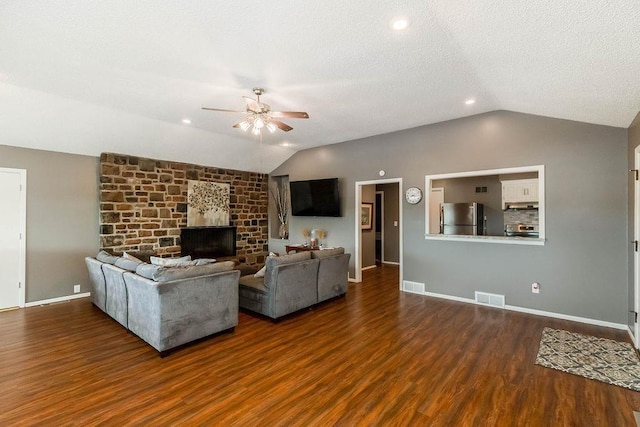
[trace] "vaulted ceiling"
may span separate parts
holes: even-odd
[[[501,109],[627,128],[640,109],[640,3],[636,0],[470,0],[304,1],[116,0],[64,0],[60,1],[8,0],[0,1],[0,144],[92,155],[114,152],[245,170],[270,172],[296,151]],[[275,110],[308,111],[310,119],[283,119],[294,128],[291,132],[264,133],[263,141],[232,127],[244,114],[203,111],[202,106],[242,110],[245,106],[241,96],[252,96],[253,86],[267,89],[262,99]],[[391,28],[391,22],[402,16],[410,25],[400,32]]]

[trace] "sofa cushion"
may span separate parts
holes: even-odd
[[[96,255],[96,259],[101,262],[114,265],[115,263],[119,257],[112,255],[107,252],[103,250]]]
[[[265,294],[267,293],[267,289],[264,284],[264,280],[261,278],[257,278],[251,275],[242,276],[239,281],[240,286],[250,288],[254,291]]]
[[[233,270],[234,265],[234,261],[227,261],[223,262],[197,266],[179,267],[174,267],[160,266],[156,272],[152,274],[152,280],[159,282],[165,282],[218,273]]]
[[[142,263],[136,268],[135,273],[139,275],[148,279],[153,280],[153,276],[161,266],[159,266],[147,263]]]
[[[164,258],[152,256],[150,259],[151,264],[155,265],[164,266],[175,266],[175,265],[191,261],[191,255],[181,257],[177,258]]]
[[[311,251],[311,258],[314,259],[319,259],[337,255],[341,255],[344,254],[344,248],[340,247],[338,248],[329,249],[317,250]]]
[[[138,262],[128,259],[119,256],[114,265],[124,270],[135,272],[137,267],[142,263],[139,260]]]
[[[275,256],[271,256],[267,257],[266,262],[267,269],[270,269],[278,265],[290,264],[311,259],[311,255],[309,251],[308,251],[291,254],[274,257]]]

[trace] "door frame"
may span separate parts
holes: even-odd
[[[18,174],[20,179],[20,195],[19,208],[20,221],[19,228],[20,237],[19,250],[19,279],[18,302],[18,307],[23,308],[25,307],[26,285],[26,213],[27,171],[24,169],[16,169],[0,167],[0,173],[11,173]]]
[[[381,249],[380,254],[380,261],[382,265],[385,261],[384,246],[384,237],[385,239],[384,231],[385,227],[384,226],[385,213],[384,204],[384,191],[380,191],[376,190],[375,194],[380,196],[380,221],[381,225],[380,234]],[[377,203],[377,198],[376,201]]]
[[[358,283],[362,282],[362,242],[360,218],[360,208],[362,200],[362,187],[368,185],[395,183],[398,184],[399,231],[399,289],[402,289],[403,275],[403,209],[402,199],[403,191],[402,178],[385,179],[364,181],[355,181],[354,223],[355,231],[355,274],[354,281]]]
[[[633,311],[638,314],[640,307],[640,252],[633,250],[633,262],[634,278],[633,282],[634,292]],[[636,242],[640,240],[640,181],[634,178],[634,218],[633,222],[634,226],[634,235],[633,237]],[[640,329],[640,325],[634,315],[634,325],[632,333],[632,338],[636,348],[639,348],[640,341],[639,337]],[[634,151],[634,166],[636,170],[640,170],[640,146],[637,146]]]

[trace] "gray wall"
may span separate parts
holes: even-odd
[[[27,169],[26,280],[26,302],[38,301],[73,294],[73,285],[81,284],[81,292],[90,292],[88,275],[84,261],[84,256],[96,254],[98,249],[98,159],[93,157],[19,148],[0,145],[0,167],[23,169]]]
[[[380,184],[376,186],[376,191],[384,191],[384,222],[383,226],[384,230],[384,257],[383,261],[399,263],[399,226],[394,226],[394,221],[400,221],[399,214],[399,185],[396,183],[390,183],[388,184]]]
[[[635,169],[635,148],[640,146],[640,112],[638,114],[628,130],[628,169]],[[628,309],[629,313],[628,318],[628,325],[633,331],[634,325],[634,316],[632,312],[635,310],[634,303],[634,273],[633,250],[631,245],[629,245],[628,254]],[[629,173],[628,178],[628,242],[634,241],[634,204],[635,200],[634,191],[634,174]]]
[[[546,227],[547,241],[545,246],[522,246],[482,243],[424,240],[425,204],[403,205],[404,280],[426,283],[426,291],[473,299],[475,290],[505,294],[506,304],[625,324],[627,320],[628,245],[627,240],[627,130],[623,129],[503,111],[490,113],[299,152],[274,171],[274,175],[288,174],[292,180],[333,177],[341,178],[343,216],[325,227],[331,232],[331,244],[344,246],[350,253],[354,251],[354,210],[355,182],[378,179],[378,170],[386,170],[386,178],[403,177],[403,189],[414,186],[424,189],[424,175],[544,164],[546,168]],[[533,281],[541,282],[541,292],[537,295],[530,293]],[[292,228],[301,227],[292,217]],[[354,255],[351,265],[351,275],[354,271]]]

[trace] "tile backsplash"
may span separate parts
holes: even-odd
[[[539,214],[537,209],[519,209],[521,210],[513,209],[509,209],[504,212],[504,224],[511,224],[515,223],[532,224],[537,225],[539,222]]]

